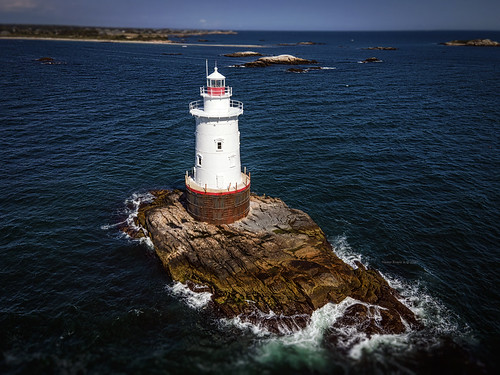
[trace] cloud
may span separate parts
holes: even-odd
[[[39,5],[38,1],[36,0],[2,0],[0,3],[0,11],[7,12],[17,12],[21,11],[30,10],[38,7]]]
[[[201,19],[198,21],[202,24],[206,24],[207,22],[207,20],[205,19]]]

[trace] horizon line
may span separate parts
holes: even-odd
[[[209,28],[183,27],[178,27],[158,26],[154,27],[138,26],[102,26],[75,24],[40,23],[6,23],[0,22],[0,26],[18,26],[35,26],[58,27],[106,28],[123,29],[167,29],[179,31],[183,31],[187,30],[192,31],[219,31],[228,32],[232,31],[237,32],[316,32],[443,32],[447,31],[454,32],[500,32],[500,29],[459,29],[451,28],[407,29],[253,29]]]

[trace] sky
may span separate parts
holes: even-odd
[[[0,23],[46,24],[92,26],[198,29],[253,30],[292,30],[371,31],[394,30],[500,30],[500,0],[0,0]]]

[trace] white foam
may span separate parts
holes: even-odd
[[[410,283],[392,276],[381,274],[389,284],[393,288],[402,296],[399,300],[412,311],[423,324],[425,328],[423,329],[433,337],[443,334],[457,336],[468,335],[470,327],[466,326],[460,330],[457,317],[440,301],[428,293],[424,285],[417,281]]]
[[[338,304],[329,303],[317,310],[313,312],[310,323],[303,329],[288,336],[283,337],[284,344],[289,345],[312,346],[316,347],[320,344],[327,329],[333,325],[339,318],[343,316],[347,308],[360,302],[350,297],[347,297]]]
[[[348,355],[351,359],[358,360],[365,354],[369,353],[373,354],[384,347],[390,347],[391,352],[402,352],[411,348],[409,344],[411,334],[405,333],[403,334],[392,335],[386,334],[382,335],[378,334],[374,334],[369,338],[365,336],[362,340],[352,346],[348,352]]]
[[[119,226],[125,223],[125,221],[121,221],[123,222],[119,222],[114,224],[109,224],[103,225],[99,228],[102,230],[108,230]]]
[[[248,316],[240,315],[230,319],[221,318],[221,323],[226,326],[232,326],[245,331],[249,331],[260,337],[273,335],[273,333],[267,329],[267,325],[270,324],[278,331],[280,335],[289,335],[301,331],[301,327],[295,323],[294,319],[306,319],[309,317],[304,314],[299,314],[290,316],[286,316],[282,314],[278,315],[272,311],[265,313],[257,309],[253,313]]]
[[[255,359],[262,363],[275,363],[283,362],[297,368],[308,368],[315,372],[322,370],[328,372],[329,366],[329,361],[327,353],[327,349],[323,346],[323,341],[326,333],[345,312],[348,307],[361,302],[349,297],[338,304],[329,303],[312,313],[310,322],[305,328],[283,336],[268,334],[268,337],[261,338],[255,352]],[[343,345],[349,345],[349,340],[358,342],[366,338],[365,334],[357,331],[355,327],[341,327],[344,339]]]
[[[272,333],[263,325],[259,323],[256,324],[243,319],[240,315],[230,319],[226,318],[219,319],[222,326],[232,326],[241,330],[250,332],[258,337],[263,337],[272,335]]]
[[[338,68],[335,67],[321,67],[322,70],[334,70]]]
[[[353,250],[349,244],[345,235],[334,237],[331,241],[335,254],[343,261],[355,269],[359,268],[355,263],[356,261],[362,263],[365,267],[369,267],[369,263],[363,259],[361,254],[357,253]]]
[[[197,310],[202,309],[207,306],[211,299],[213,293],[207,292],[197,292],[193,291],[186,285],[180,282],[175,282],[172,286],[168,285],[166,287],[169,292],[178,297],[183,301],[190,307]]]
[[[137,217],[139,208],[142,203],[149,203],[153,201],[154,197],[151,193],[147,192],[148,193],[135,193],[130,197],[125,200],[125,207],[122,213],[124,217],[126,214],[126,219],[117,223],[102,225],[101,228],[103,230],[107,230],[119,227],[127,226],[138,232],[141,231],[145,234],[145,237],[137,238],[139,239],[132,238],[124,232],[121,233],[129,239],[135,240],[146,245],[149,249],[154,249],[154,245],[150,239],[147,235],[147,230],[134,222]]]
[[[147,192],[148,193],[135,193],[129,198],[125,200],[125,204],[127,208],[129,215],[125,221],[128,226],[134,229],[140,229],[141,227],[135,224],[135,218],[137,218],[139,208],[142,203],[149,203],[153,201],[155,197],[151,193]]]

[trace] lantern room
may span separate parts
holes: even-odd
[[[225,86],[225,77],[221,74],[218,71],[216,66],[213,73],[208,76],[207,77],[207,93],[212,96],[221,96],[225,94],[226,93]]]

